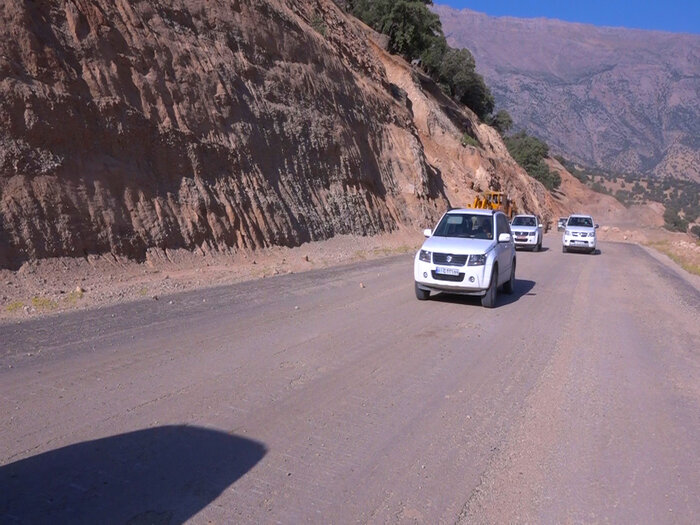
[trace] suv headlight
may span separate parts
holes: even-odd
[[[595,237],[595,231],[591,232],[587,235],[590,237]]]
[[[423,250],[421,249],[419,253],[419,260],[430,263],[431,261],[431,255],[432,255],[430,251]]]
[[[569,236],[571,235],[571,231],[567,229],[566,231],[565,229],[565,235]]]
[[[485,265],[486,263],[486,258],[487,258],[486,254],[478,254],[476,255],[470,255],[469,258],[468,262],[468,266],[476,266]]]

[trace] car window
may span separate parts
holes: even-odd
[[[513,220],[513,225],[516,226],[536,226],[536,220],[534,217],[516,216]]]
[[[591,217],[570,217],[567,224],[568,226],[579,227],[593,227],[593,223]]]
[[[444,216],[436,228],[433,235],[441,237],[454,237],[484,239],[489,239],[493,238],[493,220],[491,216],[471,214],[467,213],[451,213]]]
[[[507,218],[503,214],[499,214],[498,216],[497,214],[497,228],[498,230],[497,235],[499,235],[503,233],[510,233],[510,229]]]

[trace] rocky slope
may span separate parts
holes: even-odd
[[[496,98],[498,106],[508,109],[516,124],[548,142],[554,150],[584,164],[613,170],[700,179],[700,36],[591,26],[544,19],[519,19],[507,17],[492,17],[466,9],[458,11],[445,6],[435,6],[450,45],[469,48],[475,56],[478,69],[484,75]]]
[[[382,49],[379,37],[328,0],[268,0],[253,2],[222,0],[178,0],[174,2],[137,2],[99,0],[29,3],[18,0],[0,0],[0,136],[0,267],[13,268],[40,258],[108,254],[142,260],[155,251],[166,255],[179,248],[201,253],[238,251],[273,246],[293,246],[342,234],[368,235],[430,225],[450,205],[468,205],[477,191],[498,188],[508,191],[521,209],[552,217],[562,208],[512,161],[497,134],[447,98],[428,79]],[[460,144],[464,132],[479,140],[480,148]]]
[[[0,131],[0,263],[13,266],[28,258],[110,252],[140,258],[149,247],[203,249],[250,248],[277,244],[290,245],[343,233],[378,233],[431,216],[446,206],[413,128],[409,110],[395,99],[381,67],[351,24],[331,2],[281,1],[252,2],[191,0],[176,2],[77,1],[37,3],[3,0],[0,18],[0,116],[4,125]]]

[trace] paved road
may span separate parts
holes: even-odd
[[[600,255],[561,254],[557,236],[549,235],[544,253],[519,253],[516,294],[499,297],[498,308],[487,310],[476,299],[439,296],[421,303],[413,297],[410,256],[178,295],[169,301],[149,301],[0,327],[0,522],[178,523],[189,519],[195,523],[413,523],[700,523],[700,291],[635,245],[604,243]]]

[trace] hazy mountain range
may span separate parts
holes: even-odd
[[[496,98],[497,109],[504,108],[512,115],[516,128],[523,128],[548,142],[553,152],[587,165],[616,171],[689,178],[700,181],[700,35],[599,27],[547,19],[520,19],[508,17],[493,17],[469,10],[457,10],[444,6],[435,6],[450,46],[468,48],[475,56],[478,71],[483,74]]]

